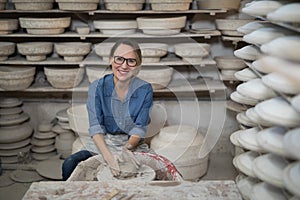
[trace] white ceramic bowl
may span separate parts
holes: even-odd
[[[45,60],[47,55],[53,52],[53,43],[51,42],[25,42],[23,43],[18,43],[17,46],[18,51],[20,54],[25,55],[27,60],[30,61],[40,61]]]
[[[1,66],[0,69],[0,86],[2,89],[14,91],[15,90],[23,90],[29,87],[33,81],[34,79],[35,71],[35,67],[28,67],[20,66],[22,67],[16,66]]]
[[[91,45],[91,43],[81,42],[65,42],[61,43],[56,43],[54,44],[55,50],[60,56],[63,56],[65,61],[76,61],[74,62],[82,61],[84,57],[85,56],[90,53]]]
[[[108,67],[102,66],[98,67],[94,66],[92,67],[86,67],[86,73],[88,77],[88,79],[90,83],[94,82],[94,81],[99,79],[108,74],[111,74],[112,72],[112,70],[110,69],[105,69]]]
[[[27,32],[30,34],[40,34],[38,35],[45,34],[59,34],[63,33],[65,28],[69,27],[71,23],[71,17],[53,18],[36,18],[20,17],[19,19],[20,25],[22,28],[26,28]]]
[[[250,45],[246,46],[234,51],[234,55],[239,58],[246,59],[244,60],[249,60],[253,61],[258,59],[261,55],[260,49],[257,47],[253,45]]]
[[[118,34],[131,34],[135,33],[137,28],[137,24],[136,20],[116,20],[112,19],[110,20],[94,20],[93,22],[95,29],[99,29],[103,34],[107,34],[111,35]]]
[[[295,158],[293,159],[300,160],[299,149],[300,151],[299,145],[299,141],[298,143],[300,136],[299,138],[300,128],[294,128],[296,129],[289,130],[289,131],[285,133],[283,140],[283,147],[285,152],[290,156],[287,157]]]
[[[236,91],[232,93],[231,92],[230,98],[234,101],[241,104],[252,105],[252,106],[256,105],[259,101],[256,99],[254,99],[250,97],[242,95],[237,91]]]
[[[253,127],[253,128],[242,130],[240,131],[238,136],[237,138],[238,142],[243,148],[254,151],[259,152],[264,152],[264,151],[261,146],[257,143],[256,138],[259,131],[259,128],[257,127]]]
[[[249,81],[253,79],[258,78],[258,76],[253,72],[254,71],[248,68],[246,68],[242,70],[237,72],[234,74],[235,78],[236,78],[241,81],[245,81],[243,82]]]
[[[244,8],[242,8],[242,12],[249,15],[256,16],[265,16],[269,13],[279,8],[283,5],[282,2],[278,1],[253,1],[251,2],[246,4]]]
[[[80,84],[84,76],[84,68],[72,68],[66,67],[68,68],[56,67],[44,67],[44,71],[47,79],[51,85],[55,88],[63,89],[76,87],[77,86]]]
[[[31,10],[29,11],[37,10],[35,11],[42,10],[51,10],[53,7],[54,0],[12,0],[12,3],[14,3],[16,11],[17,10]]]
[[[246,152],[235,157],[234,156],[233,162],[235,166],[237,169],[245,174],[250,177],[256,178],[256,177],[252,169],[252,165],[255,158],[259,156],[260,155],[256,152],[252,151],[248,151]]]
[[[283,179],[285,187],[288,190],[294,195],[299,197],[300,195],[300,161],[289,164],[284,170],[283,175]],[[295,197],[292,199],[296,200],[299,198]]]
[[[242,33],[244,34],[248,34],[258,29],[266,27],[274,27],[271,23],[263,21],[253,21],[251,22],[250,22],[238,28],[237,27],[237,31]]]
[[[12,55],[15,51],[15,43],[9,42],[0,42],[0,61],[3,61],[8,59],[8,56]]]
[[[268,13],[267,18],[267,19],[281,22],[294,23],[299,23],[300,21],[300,15],[299,11],[300,7],[300,3],[298,2],[294,2],[296,3],[290,3],[282,6],[272,12]]]
[[[139,17],[135,20],[137,20],[138,28],[144,30],[142,31],[146,34],[157,35],[171,35],[178,34],[181,30],[185,26],[187,17],[185,16],[181,16],[177,17]]]

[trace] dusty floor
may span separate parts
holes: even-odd
[[[237,174],[237,173],[232,164],[232,155],[228,153],[219,153],[217,154],[211,154],[210,156],[210,160],[207,175],[203,176],[201,180],[234,180]],[[0,188],[0,199],[3,200],[7,199],[12,200],[17,200],[22,199],[22,198],[28,189],[30,187],[31,183],[14,183],[14,184],[7,187],[4,187]],[[8,173],[7,171],[4,173]]]

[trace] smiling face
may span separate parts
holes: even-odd
[[[133,76],[137,75],[137,74],[139,70],[140,66],[130,66],[126,63],[130,63],[129,64],[133,61],[130,59],[136,59],[136,55],[134,51],[133,47],[130,46],[125,44],[120,44],[116,49],[114,53],[110,58],[110,61],[112,68],[114,76],[114,82],[126,82],[130,80]],[[130,60],[123,60],[125,61],[121,64],[119,64],[114,61],[114,57],[118,56],[120,60],[120,57],[122,57]]]

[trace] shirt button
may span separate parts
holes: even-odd
[[[119,122],[119,125],[122,125],[122,122]]]

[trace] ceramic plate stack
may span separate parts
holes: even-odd
[[[58,153],[61,154],[62,158],[66,158],[67,157],[71,154],[72,150],[72,145],[76,138],[74,133],[71,129],[69,123],[68,115],[67,114],[67,109],[62,109],[64,110],[61,110],[56,113],[56,117],[58,120],[57,125],[55,125],[52,129],[52,131],[58,134],[56,137],[55,142],[55,146],[57,150]]]
[[[234,51],[234,55],[239,58],[246,60],[253,61],[257,59],[262,55],[259,48],[253,45],[250,45],[246,46],[240,49]]]
[[[48,159],[53,156],[57,154],[56,151],[54,144],[54,139],[57,135],[55,133],[51,131],[53,124],[49,122],[44,121],[40,123],[38,127],[38,131],[34,134],[31,142],[33,146],[31,150],[32,152],[32,156],[35,160],[39,160],[39,161]]]
[[[18,160],[18,156],[20,155],[20,152],[25,152],[23,153],[29,152],[31,147],[30,142],[33,131],[32,127],[28,124],[29,115],[23,111],[22,106],[21,108],[22,101],[16,98],[6,98],[0,100],[0,156],[2,163],[16,163],[23,160]]]
[[[254,71],[248,68],[245,68],[245,69],[238,71],[234,74],[235,78],[241,81],[246,82],[256,78],[258,78],[258,76],[253,72]]]
[[[256,176],[253,171],[252,166],[254,159],[260,155],[256,152],[252,151],[248,151],[246,152],[234,157],[233,161],[233,165],[241,172],[250,177],[256,178]]]
[[[290,3],[282,6],[272,12],[268,13],[267,18],[267,19],[278,22],[291,23],[293,24],[294,23],[299,25],[300,21],[300,15],[299,11],[300,7],[300,3],[298,2],[294,3]]]

